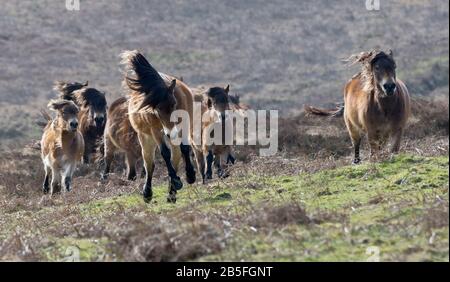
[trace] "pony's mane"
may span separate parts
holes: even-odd
[[[233,94],[235,95],[229,95],[229,99],[232,104],[239,105],[240,103],[240,96],[237,94]]]
[[[55,81],[53,89],[58,92],[59,92],[60,96],[58,96],[62,99],[69,100],[73,100],[72,92],[73,94],[73,92],[81,89],[88,86],[89,82],[87,80],[85,83],[73,82]]]
[[[219,87],[215,87],[208,89],[206,93],[207,97],[214,99],[220,103],[228,103],[229,101],[228,96],[226,92],[223,88]]]
[[[125,83],[128,87],[130,89],[136,93],[145,95],[145,98],[142,103],[141,107],[148,106],[155,108],[156,106],[167,98],[167,92],[168,88],[160,74],[158,72],[139,51],[135,50],[133,51],[125,51],[120,55],[122,59],[121,64],[125,66]]]
[[[86,107],[91,106],[95,109],[97,109],[101,110],[106,108],[106,101],[105,94],[93,88],[82,88],[82,89],[72,92],[72,98],[75,102],[75,103],[81,107]]]
[[[361,65],[361,71],[353,76],[354,78],[359,77],[361,81],[364,92],[371,92],[376,89],[373,79],[373,73],[372,66],[378,59],[385,58],[392,61],[395,66],[395,62],[392,55],[378,49],[374,49],[366,52],[361,52],[357,54],[352,55],[343,61],[350,66],[360,63]]]

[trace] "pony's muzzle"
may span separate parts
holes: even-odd
[[[94,118],[95,123],[97,127],[100,127],[104,125],[105,119],[103,116],[98,116]]]
[[[78,121],[74,120],[73,120],[71,121],[70,121],[69,125],[71,130],[74,131],[76,131],[78,126]]]
[[[394,82],[391,82],[383,84],[383,88],[385,93],[386,93],[387,96],[392,96],[395,92],[396,88],[396,84]]]

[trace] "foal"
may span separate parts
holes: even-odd
[[[142,54],[137,51],[126,51],[121,54],[122,61],[129,73],[125,77],[125,82],[129,90],[129,103],[128,107],[129,117],[132,126],[137,133],[138,139],[142,149],[142,155],[146,172],[146,179],[143,190],[144,201],[149,202],[152,198],[152,177],[154,169],[154,156],[156,148],[159,147],[167,168],[170,179],[168,202],[176,202],[176,192],[184,186],[177,174],[178,165],[182,154],[185,162],[187,183],[195,183],[195,172],[190,157],[190,145],[192,138],[193,96],[187,85],[171,76],[157,72]],[[171,119],[171,114],[176,110],[182,110],[189,114],[190,132],[182,135],[190,140],[184,140],[180,146],[169,149],[170,143],[167,136],[178,136],[178,127]]]
[[[391,149],[391,153],[395,153],[399,152],[401,139],[411,111],[409,93],[404,83],[400,80],[396,78],[396,64],[391,51],[387,53],[377,50],[373,50],[350,56],[349,61],[353,64],[358,63],[362,63],[362,71],[356,75],[346,84],[344,94],[344,107],[336,110],[326,110],[310,107],[305,107],[306,112],[314,115],[331,116],[343,116],[354,147],[354,157],[353,164],[360,164],[360,145],[363,136],[367,133],[371,152],[371,157],[375,157],[377,153],[391,136],[394,140]]]
[[[85,150],[83,158],[83,163],[89,163],[90,156],[95,153],[97,143],[103,136],[105,126],[107,105],[105,94],[93,88],[88,88],[88,82],[83,84],[75,82],[74,83],[60,82],[56,82],[54,88],[54,89],[60,93],[60,98],[72,101],[80,108],[79,119],[80,124],[79,128],[85,141]]]
[[[84,152],[84,141],[82,136],[78,129],[78,117],[79,109],[72,101],[62,100],[53,100],[47,105],[50,109],[57,112],[57,117],[52,121],[48,115],[44,115],[48,120],[41,141],[41,155],[44,166],[45,173],[45,177],[43,185],[43,192],[46,193],[50,192],[53,195],[59,188],[61,184],[66,191],[70,191],[71,180],[77,163],[80,162]],[[51,186],[49,182],[50,170],[52,175]]]

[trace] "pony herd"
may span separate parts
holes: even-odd
[[[54,88],[59,94],[59,98],[49,102],[48,107],[57,114],[53,119],[43,110],[43,115],[47,120],[41,142],[41,150],[45,171],[43,192],[54,194],[62,188],[70,192],[71,180],[77,164],[82,161],[87,164],[92,161],[92,157],[98,150],[102,153],[104,166],[101,175],[102,180],[107,179],[115,154],[119,152],[124,153],[128,180],[135,180],[137,176],[137,164],[141,159],[144,165],[141,174],[145,181],[142,193],[144,200],[148,203],[152,198],[152,178],[155,166],[155,155],[158,148],[166,166],[169,178],[169,183],[167,200],[175,204],[177,193],[183,186],[178,170],[182,161],[185,168],[186,182],[191,184],[196,182],[196,172],[192,159],[194,159],[203,183],[213,177],[213,167],[217,168],[217,176],[223,178],[229,176],[227,166],[234,163],[235,159],[232,146],[209,143],[213,133],[209,129],[219,121],[223,133],[227,130],[225,121],[227,112],[249,109],[246,105],[240,103],[238,97],[230,95],[229,87],[214,87],[207,89],[190,88],[183,80],[170,75],[158,72],[139,51],[126,51],[121,54],[122,62],[125,68],[124,85],[127,90],[127,95],[116,100],[108,107],[104,93],[89,87],[88,83],[73,83],[57,82]],[[410,112],[409,95],[404,83],[396,78],[396,66],[392,53],[374,50],[349,57],[351,63],[362,63],[362,71],[353,77],[347,84],[344,91],[344,106],[334,110],[326,110],[308,106],[304,108],[308,114],[323,116],[343,116],[355,150],[353,164],[360,163],[360,146],[363,136],[367,134],[373,158],[390,135],[394,138],[392,153],[398,152],[402,135]],[[177,110],[183,110],[189,114],[189,132],[182,134],[183,139],[180,145],[173,145],[172,138],[180,135],[180,130],[170,116]],[[202,117],[211,117],[201,120],[201,144],[194,143],[193,116],[194,102],[200,102]]]

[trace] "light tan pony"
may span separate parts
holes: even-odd
[[[177,169],[182,156],[185,163],[187,183],[195,183],[195,171],[190,158],[192,136],[193,102],[193,96],[188,86],[184,83],[171,76],[158,72],[139,51],[126,51],[121,54],[123,64],[126,68],[125,83],[129,90],[128,95],[129,99],[128,112],[130,121],[133,128],[137,133],[138,139],[142,149],[142,155],[146,172],[146,179],[143,190],[143,196],[146,203],[152,199],[152,177],[154,169],[154,162],[155,152],[158,147],[165,162],[169,176],[169,194],[167,198],[169,202],[176,202],[176,192],[184,186],[177,174]],[[189,114],[190,133],[186,134],[190,140],[184,140],[180,146],[172,146],[172,151],[168,148],[172,145],[166,135],[178,135],[176,123],[171,120],[171,115],[176,110],[183,110]]]
[[[56,118],[53,121],[50,116],[43,112],[48,121],[41,140],[41,155],[44,166],[45,173],[45,177],[43,185],[43,192],[53,194],[58,191],[62,185],[66,191],[70,191],[72,178],[77,164],[81,161],[84,153],[84,142],[83,137],[78,128],[78,117],[79,109],[72,101],[62,100],[53,100],[47,105],[50,109],[57,112]],[[50,171],[52,176],[51,185],[49,181],[50,177]]]

